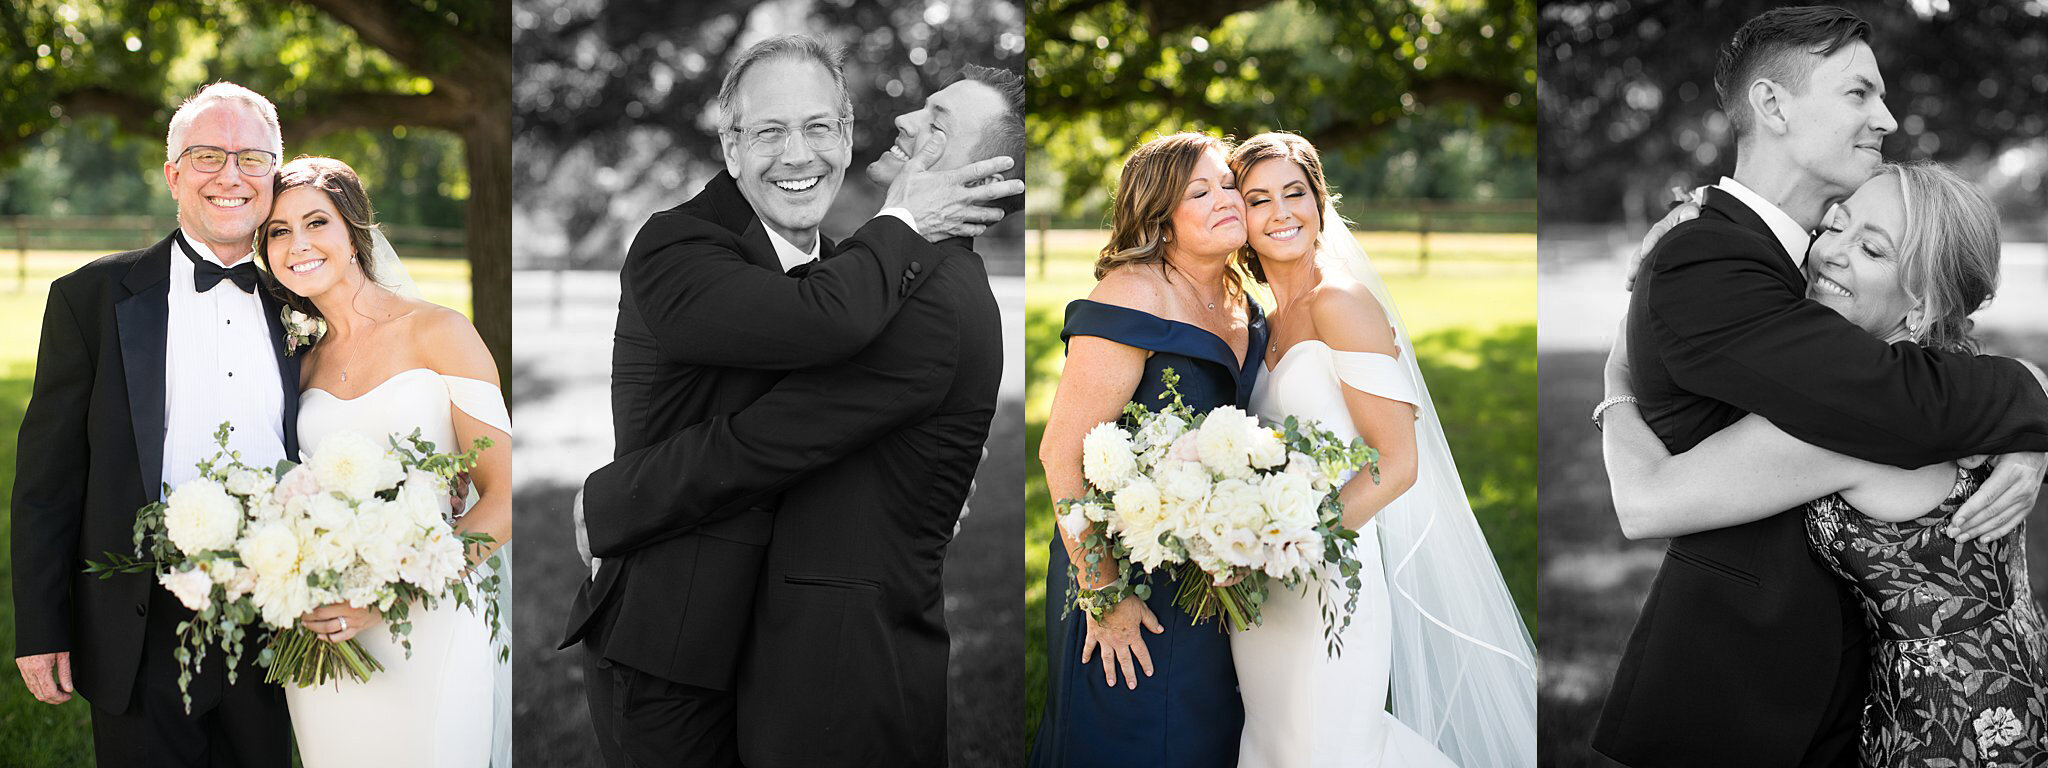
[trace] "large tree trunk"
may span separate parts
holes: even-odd
[[[466,250],[471,269],[471,290],[473,321],[482,338],[496,359],[501,385],[509,402],[511,396],[512,330],[510,313],[511,297],[511,162],[510,109],[509,98],[477,110],[477,119],[463,132],[471,194],[466,209]]]

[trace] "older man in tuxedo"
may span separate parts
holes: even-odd
[[[770,39],[741,55],[720,90],[728,126],[722,140],[728,169],[691,202],[655,216],[636,238],[625,271],[614,363],[614,402],[619,458],[586,483],[591,545],[603,562],[579,599],[565,644],[586,643],[592,715],[608,762],[673,761],[697,765],[779,765],[779,742],[812,739],[814,765],[843,762],[822,755],[884,754],[918,763],[943,762],[944,623],[935,613],[910,633],[929,644],[931,624],[939,628],[937,723],[920,698],[918,754],[937,748],[936,759],[911,754],[910,738],[867,731],[874,718],[837,708],[851,719],[826,718],[773,701],[785,688],[754,673],[753,661],[775,655],[761,639],[789,634],[754,629],[779,618],[800,624],[819,620],[821,604],[888,593],[882,579],[820,563],[808,573],[786,574],[772,566],[783,559],[808,560],[808,537],[789,533],[816,508],[797,499],[805,487],[836,504],[878,504],[905,511],[949,502],[956,516],[988,426],[1000,370],[999,329],[978,258],[957,240],[1000,218],[1022,191],[1011,155],[952,166],[946,140],[929,142],[890,187],[883,212],[843,243],[828,243],[815,230],[850,161],[847,100],[836,54],[806,37]],[[883,532],[887,519],[869,518],[886,551],[937,552],[923,531]],[[835,458],[863,445],[874,465],[827,482]],[[916,417],[932,422],[925,432],[885,447],[884,437]],[[840,684],[811,677],[811,683],[841,693],[863,690],[853,678]],[[870,612],[885,644],[900,636],[880,612]],[[914,505],[886,495],[909,487],[921,491]],[[827,727],[821,735],[788,729],[792,723]],[[802,653],[812,662],[836,658],[812,648]],[[848,541],[812,524],[805,533]],[[803,593],[791,602],[771,582]]]

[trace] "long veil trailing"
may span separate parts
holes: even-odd
[[[1395,328],[1401,359],[1415,383],[1420,402],[1416,430],[1419,470],[1413,487],[1377,514],[1393,619],[1391,693],[1393,714],[1461,766],[1533,766],[1536,762],[1537,675],[1533,642],[1470,507],[1429,390],[1421,375],[1411,337],[1380,275],[1335,208],[1329,203],[1323,213],[1322,247],[1326,264],[1347,269],[1372,292]]]
[[[379,284],[403,296],[414,298],[422,298],[416,283],[384,233],[381,226],[373,226],[371,263],[375,265],[373,279]]]
[[[511,697],[512,693],[511,664],[498,662],[494,667],[493,701],[492,706],[493,740],[491,765],[501,768],[511,765]],[[416,299],[423,298],[416,282],[380,227],[372,227],[372,262],[375,266],[373,280],[400,295]],[[501,583],[496,599],[502,616],[507,617],[502,630],[492,643],[493,659],[509,652],[513,595],[512,545],[506,544],[496,551],[499,563],[496,573]],[[476,496],[473,488],[468,503],[475,504]]]

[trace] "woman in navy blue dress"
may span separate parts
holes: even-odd
[[[1226,162],[1225,142],[1204,134],[1176,134],[1143,144],[1125,163],[1118,185],[1111,238],[1096,265],[1097,286],[1088,299],[1070,303],[1062,336],[1068,345],[1066,363],[1041,444],[1040,459],[1054,500],[1082,496],[1082,438],[1094,426],[1117,418],[1128,401],[1159,409],[1163,370],[1173,368],[1185,403],[1197,412],[1248,402],[1266,343],[1264,316],[1247,295],[1231,256],[1246,240],[1243,202]],[[1052,542],[1046,592],[1048,673],[1045,707],[1029,763],[1033,766],[1223,768],[1235,765],[1243,714],[1227,638],[1215,619],[1199,625],[1172,604],[1178,582],[1168,570],[1149,574],[1150,600],[1128,597],[1098,621],[1077,610],[1068,614],[1068,566],[1080,549],[1063,533]],[[1086,569],[1079,576],[1083,587],[1105,587],[1115,575]]]

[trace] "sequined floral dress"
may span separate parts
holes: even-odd
[[[1824,562],[1855,587],[1874,639],[1869,691],[1862,720],[1860,755],[1864,766],[2048,766],[2048,639],[2028,582],[2024,531],[1992,541],[1957,542],[1942,531],[1953,514],[1980,485],[1988,470],[1959,470],[1956,483],[1940,506],[1923,517],[1894,524],[1864,516],[1837,494],[1809,503],[1805,517],[1809,542]]]

